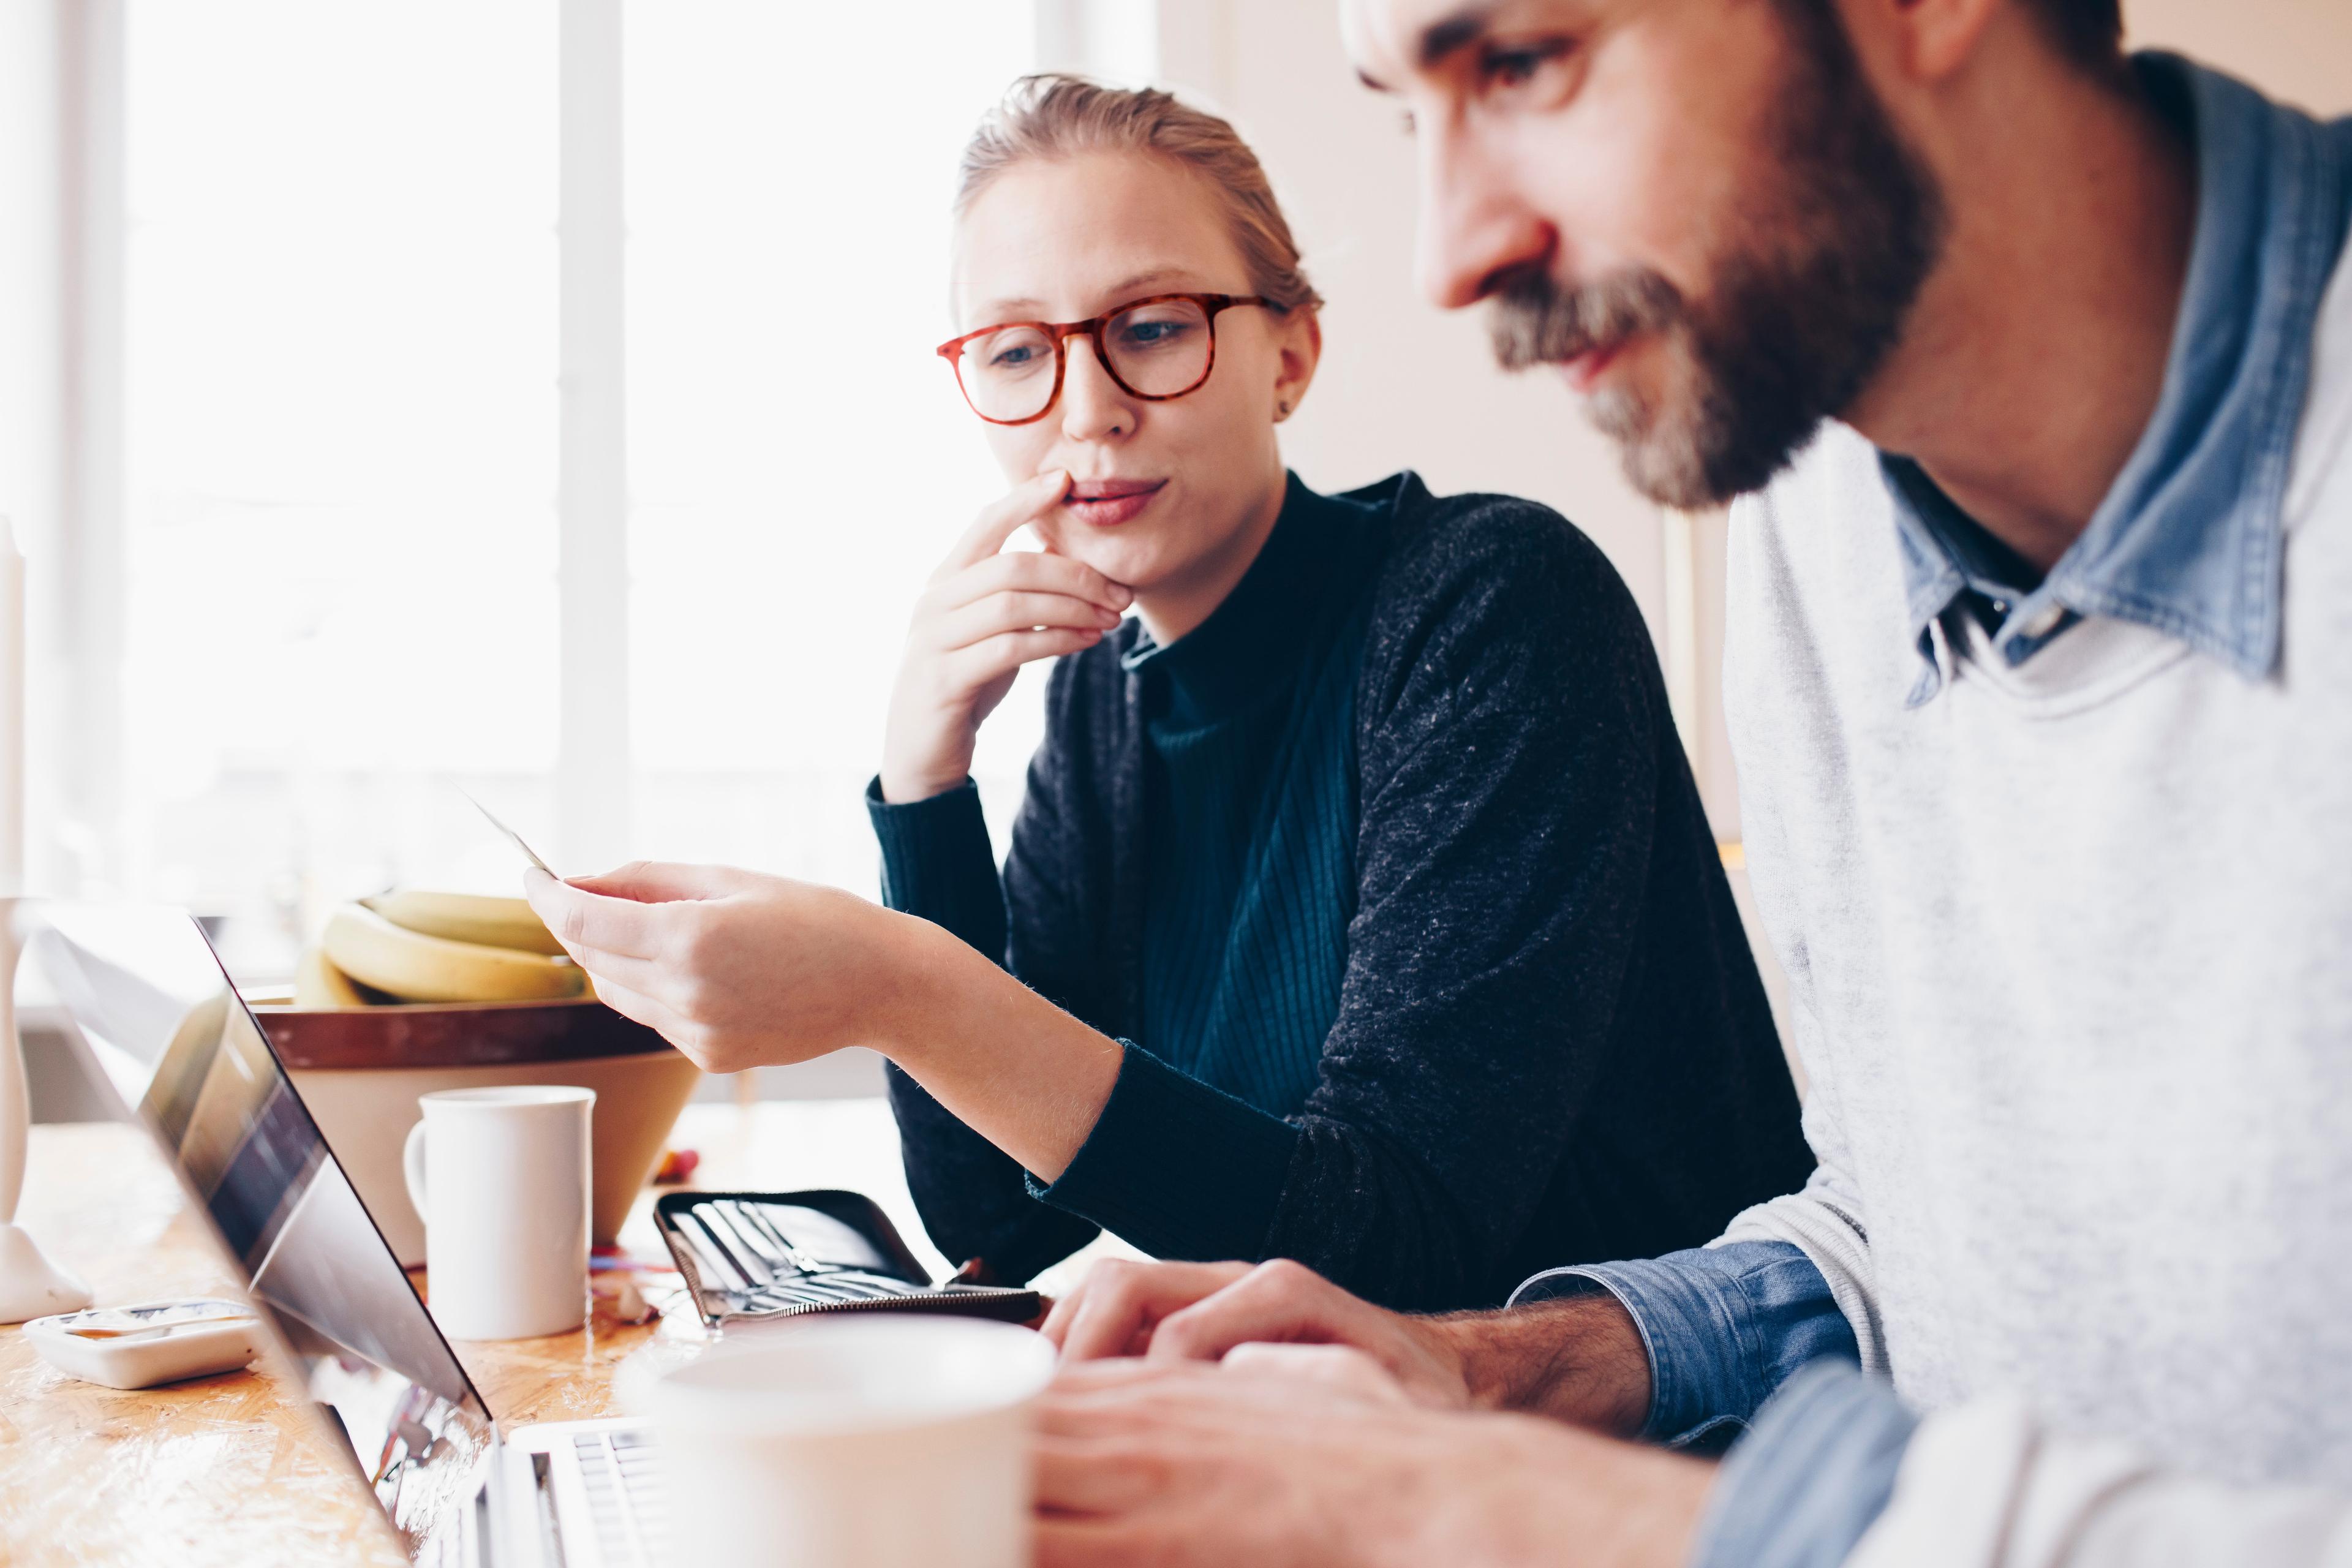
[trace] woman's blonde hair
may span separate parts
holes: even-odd
[[[1299,251],[1262,165],[1229,121],[1156,89],[1122,89],[1059,72],[1022,77],[979,124],[962,153],[954,211],[960,218],[997,175],[1024,162],[1106,152],[1130,152],[1155,155],[1200,176],[1223,205],[1253,290],[1284,310],[1323,303],[1302,269]]]

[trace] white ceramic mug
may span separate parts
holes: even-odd
[[[825,1568],[1025,1568],[1031,1560],[1032,1405],[1054,1374],[1055,1350],[1041,1335],[1000,1322],[908,1313],[819,1319],[752,1330],[691,1362],[620,1381],[625,1400],[648,1419],[668,1490],[674,1562]]]
[[[593,1089],[556,1086],[512,1086],[427,1093],[418,1098],[423,1115],[404,1145],[403,1166],[410,1197],[425,1222],[429,1307],[443,1331],[454,1339],[517,1339],[562,1332],[581,1326],[586,1313]]]

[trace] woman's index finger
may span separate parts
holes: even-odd
[[[1060,502],[1068,489],[1071,479],[1066,470],[1055,469],[1039,473],[982,510],[972,525],[958,542],[950,559],[955,567],[968,566],[999,553],[1013,532]]]

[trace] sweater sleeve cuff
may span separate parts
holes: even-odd
[[[1094,1221],[1154,1257],[1192,1259],[1258,1258],[1300,1137],[1296,1127],[1177,1070],[1131,1043],[1122,1042],[1124,1058],[1118,1077],[1091,1133],[1060,1177],[1048,1186],[1030,1177],[1030,1192],[1045,1202]]]
[[[1651,1364],[1653,1398],[1642,1438],[1651,1442],[1685,1447],[1744,1425],[1798,1369],[1821,1357],[1858,1360],[1852,1330],[1820,1271],[1799,1248],[1784,1241],[1722,1244],[1649,1259],[1557,1269],[1531,1278],[1512,1295],[1512,1305],[1606,1289],[1623,1306],[1641,1333]]]
[[[1713,1489],[1689,1562],[1689,1568],[1838,1568],[1887,1507],[1917,1422],[1885,1384],[1848,1365],[1824,1362],[1794,1376],[1759,1415],[1753,1428],[1730,1452]]]
[[[977,788],[969,778],[955,788],[919,801],[895,805],[883,800],[877,776],[869,782],[865,797],[881,851],[883,900],[887,908],[926,918],[962,935],[971,929],[970,916],[992,912],[996,922],[1002,923],[1002,890]]]

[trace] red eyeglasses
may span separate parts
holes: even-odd
[[[1098,361],[1114,383],[1132,396],[1159,402],[1181,396],[1204,384],[1213,368],[1216,317],[1238,305],[1280,309],[1263,297],[1205,293],[1157,295],[1129,302],[1090,320],[1067,323],[1011,322],[983,328],[944,342],[935,351],[951,365],[969,406],[985,421],[1012,426],[1042,419],[1058,397],[1066,373],[1067,339],[1082,335],[1093,340]]]

